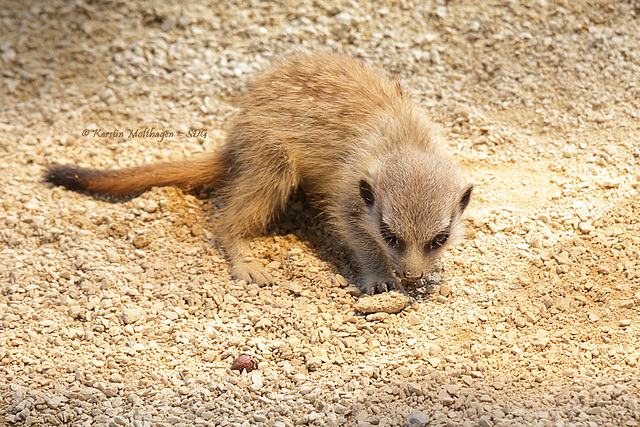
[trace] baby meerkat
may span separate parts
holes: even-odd
[[[465,183],[460,169],[440,154],[440,139],[426,113],[410,100],[397,82],[388,78],[379,70],[340,54],[298,52],[279,60],[268,70],[256,76],[239,102],[240,109],[233,121],[224,147],[211,154],[181,161],[116,170],[96,170],[67,165],[51,165],[44,176],[48,181],[71,189],[114,195],[129,195],[143,192],[155,186],[175,186],[187,189],[220,188],[225,201],[218,236],[230,262],[231,276],[261,285],[273,283],[273,277],[258,260],[248,258],[248,242],[282,209],[293,192],[300,186],[324,213],[343,243],[351,249],[360,267],[359,287],[365,293],[372,294],[401,288],[401,281],[417,282],[431,271],[440,254],[462,234],[461,216],[470,201],[472,186]]]

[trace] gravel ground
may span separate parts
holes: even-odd
[[[168,2],[0,1],[0,389],[0,422],[6,425],[203,426],[354,426],[447,425],[634,426],[640,423],[640,45],[640,3],[636,1],[413,1],[375,2],[335,1]],[[213,149],[225,138],[225,119],[234,112],[232,95],[241,92],[249,76],[276,56],[300,46],[342,51],[381,66],[401,80],[406,91],[430,110],[450,140],[450,150],[477,186],[466,217],[468,237],[443,259],[439,284],[412,290],[413,303],[399,314],[357,314],[348,254],[330,237],[302,199],[291,205],[288,212],[254,247],[279,282],[271,288],[232,282],[215,236],[218,200],[199,198],[171,188],[155,189],[133,199],[114,201],[44,185],[39,178],[48,161],[76,162],[84,166],[114,167],[182,157]],[[259,362],[251,373],[230,370],[233,359],[244,352]],[[145,136],[144,129],[152,129],[166,136]]]

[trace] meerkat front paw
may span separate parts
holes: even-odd
[[[369,282],[361,286],[360,287],[364,294],[368,295],[372,295],[379,294],[387,292],[394,291],[404,292],[403,286],[394,280],[384,280],[386,281],[373,282]]]
[[[254,260],[252,261],[243,261],[235,263],[231,266],[231,276],[237,280],[243,280],[248,283],[254,283],[260,286],[268,285],[272,285],[274,281],[273,277],[259,261]]]

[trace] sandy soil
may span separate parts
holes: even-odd
[[[611,2],[525,1],[271,2],[159,2],[54,2],[0,2],[0,422],[9,425],[90,425],[121,426],[174,425],[358,425],[475,425],[634,426],[640,422],[640,66],[640,3],[636,0]],[[452,154],[477,186],[466,216],[468,238],[443,258],[442,286],[412,290],[413,304],[398,314],[359,315],[353,307],[357,299],[345,284],[355,279],[348,256],[301,200],[253,246],[279,283],[269,288],[233,282],[215,237],[219,203],[169,188],[155,189],[134,199],[113,201],[42,184],[41,173],[47,162],[71,162],[94,167],[120,167],[187,156],[214,149],[225,139],[225,119],[234,112],[232,96],[274,56],[301,46],[341,51],[383,67],[441,124]],[[247,374],[228,369],[241,352],[257,359],[259,368]],[[145,137],[143,130],[166,131],[166,137]],[[188,130],[205,131],[189,138]]]

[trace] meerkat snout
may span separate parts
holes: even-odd
[[[420,271],[408,270],[404,270],[402,273],[402,278],[408,281],[412,282],[416,282],[420,280],[425,276],[424,272]]]

